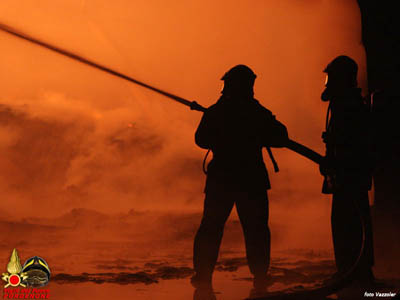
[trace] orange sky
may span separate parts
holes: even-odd
[[[202,206],[204,176],[201,170],[203,151],[195,146],[193,136],[201,114],[141,88],[0,32],[0,189],[2,196],[2,211],[20,216],[41,215],[59,215],[75,207],[91,208],[103,212],[114,213],[137,209],[200,210]],[[334,56],[345,54],[354,58],[360,65],[360,85],[365,88],[365,56],[361,41],[360,15],[356,1],[338,0],[280,1],[160,1],[52,0],[0,1],[0,21],[46,41],[68,49],[148,83],[208,106],[215,102],[223,85],[219,79],[226,70],[239,63],[248,65],[258,74],[254,95],[288,127],[290,137],[311,147],[322,153],[324,148],[320,138],[324,125],[326,104],[319,101],[324,82],[323,68]],[[313,222],[323,220],[325,233],[329,228],[329,201],[320,194],[322,180],[316,166],[295,154],[280,149],[274,151],[282,172],[275,174],[271,171],[271,219],[292,218],[294,222],[305,222],[305,214],[313,216],[307,228],[313,226]],[[266,158],[267,167],[272,166]]]

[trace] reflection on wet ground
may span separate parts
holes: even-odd
[[[50,286],[52,294],[56,300],[85,299],[117,299],[122,298],[139,300],[152,299],[232,300],[245,299],[249,297],[259,297],[265,294],[253,290],[252,285],[252,279],[244,257],[239,256],[222,258],[219,262],[214,277],[214,290],[195,290],[190,284],[189,279],[193,272],[190,267],[190,260],[179,260],[179,266],[172,256],[170,261],[164,259],[152,259],[147,262],[142,262],[142,267],[134,266],[137,261],[120,260],[98,261],[109,272],[71,274],[63,273],[54,274]],[[329,255],[311,255],[312,251],[296,250],[278,252],[279,258],[272,259],[270,271],[271,280],[267,288],[267,292],[274,294],[279,291],[300,291],[318,286],[335,271],[334,263]],[[326,300],[331,299],[351,300],[364,298],[364,290],[369,291],[366,287],[353,287],[334,295],[329,296]],[[372,292],[381,291],[396,291],[400,286],[400,282],[392,282],[391,286],[387,283],[383,286],[370,288]],[[120,264],[124,265],[127,271],[119,272]]]
[[[189,279],[193,273],[190,260],[180,260],[177,266],[178,261],[171,257],[169,261],[164,259],[153,259],[147,262],[143,262],[141,267],[137,267],[137,261],[121,260],[106,260],[92,261],[98,263],[96,267],[108,270],[107,272],[83,273],[76,274],[58,273],[53,275],[51,285],[53,294],[57,295],[57,299],[67,299],[60,295],[64,293],[72,294],[67,290],[81,291],[82,296],[77,292],[73,294],[74,299],[86,299],[85,295],[90,294],[99,299],[111,299],[111,294],[115,292],[115,297],[131,297],[135,299],[189,299],[200,300],[213,299],[224,300],[243,299],[251,296],[257,296],[252,289],[252,277],[247,267],[246,258],[237,255],[223,258],[218,263],[214,277],[214,291],[194,290],[190,284]],[[303,289],[315,285],[315,283],[327,278],[334,272],[334,264],[330,257],[315,256],[311,258],[306,256],[311,252],[296,250],[280,253],[280,258],[273,259],[270,270],[271,280],[268,290],[273,291],[291,288]],[[104,290],[102,294],[97,294],[97,290]]]
[[[189,280],[193,273],[192,266],[192,242],[201,214],[172,215],[145,213],[131,213],[115,216],[107,216],[91,211],[77,209],[59,218],[47,219],[0,220],[0,224],[3,230],[0,240],[0,253],[5,271],[12,249],[16,247],[22,262],[34,255],[42,256],[49,264],[52,274],[49,285],[52,299],[61,300],[105,299],[166,300],[172,299],[181,300],[236,300],[258,295],[252,288],[252,277],[247,267],[243,242],[238,237],[242,234],[239,222],[228,222],[213,282],[214,292],[194,290]],[[276,292],[286,290],[302,290],[317,286],[335,272],[332,252],[328,250],[292,249],[279,248],[275,242],[271,253],[270,280],[267,288],[268,292]],[[366,291],[347,290],[329,298],[352,300]],[[400,286],[399,282],[393,282],[392,292],[399,291]],[[371,287],[367,292],[374,292],[379,290]],[[391,291],[386,286],[382,291]]]

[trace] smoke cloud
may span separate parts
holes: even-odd
[[[76,207],[92,209],[104,213],[119,213],[131,210],[201,211],[205,176],[200,169],[204,152],[195,146],[193,135],[201,115],[158,95],[0,32],[1,53],[0,62],[0,186],[4,213],[16,217],[61,215]],[[359,82],[362,87],[366,86],[364,49],[361,44],[360,17],[356,1],[217,1],[129,1],[58,1],[42,0],[21,2],[3,1],[0,5],[0,20],[4,23],[118,70],[140,80],[208,106],[215,102],[221,90],[220,76],[231,67],[240,63],[249,65],[257,75],[254,95],[288,127],[290,137],[311,147],[322,153],[324,149],[320,136],[324,128],[326,105],[319,100],[324,83],[323,69],[335,56],[346,54],[358,61],[360,71]],[[275,153],[281,169],[281,173],[271,173],[272,189],[270,194],[272,222],[292,226],[292,244],[300,243],[299,236],[310,241],[313,247],[330,247],[329,200],[320,194],[322,181],[316,165],[284,149],[277,149]],[[314,240],[308,235],[317,221],[320,226],[316,235],[327,238]],[[270,163],[266,157],[267,166],[272,170]]]

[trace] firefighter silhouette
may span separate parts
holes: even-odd
[[[262,147],[283,147],[288,141],[288,134],[285,126],[276,120],[273,114],[253,98],[253,87],[256,76],[251,69],[243,65],[237,65],[227,72],[222,78],[224,85],[221,96],[217,102],[206,110],[195,134],[195,141],[198,146],[205,149],[211,149],[213,156],[208,168],[205,190],[204,210],[202,220],[194,240],[194,264],[195,274],[192,278],[192,284],[196,287],[202,286],[212,288],[212,274],[217,260],[225,223],[235,204],[244,233],[247,259],[250,270],[254,277],[254,285],[261,288],[266,285],[268,271],[270,260],[270,231],[268,225],[269,208],[267,191],[270,187],[267,170],[263,161],[262,152]]]
[[[361,89],[357,87],[357,78],[358,66],[354,60],[346,56],[339,56],[329,63],[324,71],[327,75],[326,86],[321,96],[322,101],[329,101],[326,125],[326,131],[321,135],[326,146],[326,156],[320,167],[321,174],[325,176],[323,187],[323,193],[332,194],[332,205],[331,222],[335,257],[337,269],[336,277],[341,276],[351,268],[358,258],[363,240],[360,213],[365,225],[365,234],[364,249],[358,269],[355,273],[354,278],[363,281],[370,281],[374,279],[372,271],[373,261],[373,250],[371,220],[368,195],[372,181],[371,146],[369,124],[369,108],[361,94]]]

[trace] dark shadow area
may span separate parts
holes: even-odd
[[[374,174],[374,181],[375,195],[373,211],[374,237],[374,242],[376,262],[375,267],[380,276],[400,278],[400,260],[398,256],[400,249],[400,237],[399,233],[400,223],[400,207],[398,181],[398,175],[400,171],[400,136],[398,128],[398,115],[400,108],[400,94],[399,90],[400,74],[400,19],[394,2],[388,1],[358,1],[361,10],[362,24],[362,39],[367,55],[368,89],[372,95],[372,108],[374,116],[374,122],[377,158],[377,164]]]

